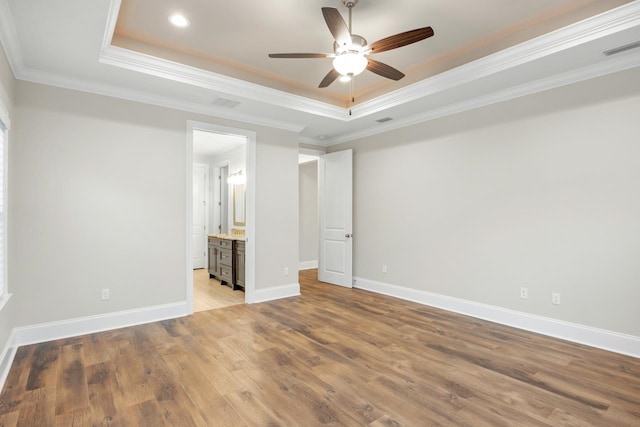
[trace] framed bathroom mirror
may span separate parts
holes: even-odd
[[[245,226],[246,219],[245,216],[245,184],[234,184],[233,189],[233,225],[238,226]]]

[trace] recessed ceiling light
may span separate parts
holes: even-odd
[[[186,27],[190,25],[190,21],[184,16],[180,14],[174,14],[168,17],[169,21],[169,22],[175,26],[180,27]]]

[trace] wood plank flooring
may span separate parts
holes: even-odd
[[[546,337],[380,295],[318,283],[313,269],[301,273],[302,296],[254,305],[240,305],[197,313],[193,316],[19,348],[0,400],[0,426],[376,426],[640,426],[640,360]]]
[[[210,279],[207,269],[198,269],[194,271],[194,311],[197,312],[227,307],[239,304],[243,304],[245,299],[245,293],[239,290],[234,292],[232,287],[220,285],[219,281],[215,279]]]

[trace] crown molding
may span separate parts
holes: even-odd
[[[635,27],[640,26],[640,1],[636,1],[554,31],[463,65],[363,103],[352,107],[352,118],[360,118],[458,86],[499,72],[504,71],[588,42],[622,31]]]
[[[298,139],[300,144],[312,145],[313,146],[320,147],[324,149],[329,146],[328,141],[330,140],[319,140],[314,138],[302,136],[303,135],[299,135]]]
[[[409,117],[382,124],[376,127],[343,134],[327,141],[327,147],[383,133],[474,109],[525,96],[609,74],[633,68],[640,67],[640,53],[616,58],[600,63],[523,84],[442,107],[426,111]]]
[[[110,0],[108,11],[107,19],[105,25],[105,30],[103,34],[103,39],[101,47],[101,51],[103,51],[111,45],[116,26],[119,13],[121,5],[121,0]]]
[[[100,61],[112,65],[213,90],[299,111],[348,122],[446,90],[503,71],[513,68],[599,38],[640,25],[640,0],[630,3],[493,54],[355,106],[351,108],[352,115],[347,114],[347,109],[263,86],[125,49],[112,46],[111,43],[120,5],[120,0],[111,0],[109,15],[105,31]]]
[[[301,96],[274,89],[182,64],[114,46],[110,46],[103,49],[98,60],[102,63],[170,80],[179,82],[206,89],[294,110],[348,122],[349,117],[345,109]]]
[[[347,122],[358,119],[518,66],[584,43],[640,25],[640,1],[636,1],[477,60],[353,107],[351,117],[346,113],[347,109],[203,70],[120,48],[111,45],[121,0],[111,0],[102,42],[101,62],[216,91],[294,110]],[[7,0],[0,0],[0,37],[15,78],[77,90],[259,125],[300,132],[304,129],[305,125],[267,119],[213,106],[62,76],[26,68]],[[568,72],[434,109],[371,128],[342,134],[327,140],[304,138],[301,143],[326,147],[495,103],[608,73],[624,70],[638,65],[635,55],[625,56],[594,66]]]
[[[102,63],[196,86],[230,95],[237,96],[302,112],[344,121],[350,120],[347,109],[297,95],[205,70],[111,45],[122,0],[110,0],[109,9],[99,60]]]
[[[188,112],[221,118],[260,126],[264,126],[299,133],[304,129],[305,125],[268,119],[258,116],[238,112],[222,107],[191,102],[140,91],[89,81],[31,69],[23,69],[17,77],[21,80],[89,93],[106,96],[163,107]]]

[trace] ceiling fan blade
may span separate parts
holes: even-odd
[[[324,58],[334,55],[332,54],[310,53],[271,53],[267,55],[271,58]]]
[[[411,44],[433,36],[435,31],[430,27],[424,27],[397,34],[377,41],[368,46],[371,50],[370,54],[379,53]]]
[[[338,10],[334,8],[327,7],[323,7],[322,12],[326,23],[329,29],[339,46],[342,46],[351,44],[351,35],[348,27]]]
[[[323,79],[319,85],[318,88],[323,88],[327,87],[332,83],[338,78],[340,74],[334,69],[332,68],[329,72]]]
[[[368,58],[368,64],[366,69],[383,77],[391,79],[396,81],[402,79],[405,75],[398,70],[388,65],[378,61]]]

